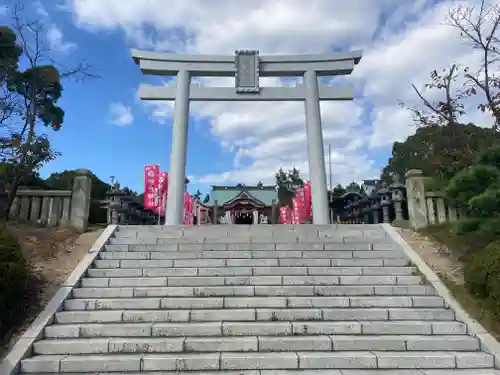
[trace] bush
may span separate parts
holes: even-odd
[[[500,242],[493,242],[480,251],[472,255],[470,261],[465,265],[464,270],[465,285],[470,292],[475,296],[483,299],[496,317],[500,317]]]
[[[483,193],[473,197],[469,200],[468,205],[468,211],[472,216],[479,217],[492,217],[497,216],[500,209],[500,189],[492,187],[487,189]]]
[[[28,283],[29,271],[28,265],[24,257],[17,239],[4,227],[0,227],[0,337],[3,337],[7,331],[18,322],[23,311],[24,307],[24,299]]]
[[[490,147],[480,154],[478,158],[478,164],[487,165],[493,166],[499,169],[500,169],[500,144],[496,144],[496,145]]]
[[[463,235],[474,232],[478,231],[482,224],[484,220],[483,218],[464,218],[459,220],[456,224],[456,234],[459,235]]]
[[[468,207],[470,200],[474,197],[484,193],[487,188],[494,186],[500,181],[500,170],[492,166],[482,165],[475,165],[456,174],[450,181],[447,188],[447,193],[448,197],[457,202],[462,207]]]

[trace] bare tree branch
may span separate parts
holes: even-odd
[[[476,95],[478,91],[482,92],[485,98],[486,103],[478,106],[481,111],[489,110],[495,118],[495,128],[500,131],[500,82],[498,78],[494,76],[494,71],[500,59],[500,54],[498,33],[500,26],[500,7],[497,5],[488,5],[485,0],[481,0],[479,7],[475,6],[461,6],[450,9],[446,19],[447,24],[457,29],[460,33],[461,38],[470,44],[472,48],[480,53],[482,61],[481,66],[474,72],[470,72],[468,68],[464,72],[468,87],[467,91],[468,95]]]

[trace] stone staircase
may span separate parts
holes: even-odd
[[[493,367],[493,356],[482,351],[479,339],[469,334],[466,325],[455,318],[455,314],[423,279],[404,253],[380,225],[298,226],[227,226],[153,227],[120,226],[64,305],[64,309],[56,313],[52,325],[46,327],[42,338],[34,344],[32,356],[21,361],[21,374],[138,374],[163,375],[189,371],[209,375],[219,371],[239,375],[323,374],[334,375],[431,375],[454,374],[486,375],[499,374]]]

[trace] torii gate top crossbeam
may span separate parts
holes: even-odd
[[[259,76],[267,77],[300,76],[307,70],[314,70],[318,76],[330,76],[350,74],[362,56],[362,51],[355,51],[312,55],[258,55],[258,64]],[[132,56],[135,62],[140,65],[141,71],[146,74],[169,76],[175,76],[179,70],[186,70],[195,76],[224,76],[229,77],[234,76],[237,72],[235,56],[227,55],[184,55],[143,51],[132,49]]]

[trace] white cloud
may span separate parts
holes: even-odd
[[[77,45],[74,43],[69,41],[65,41],[63,35],[62,31],[53,23],[47,30],[47,39],[49,43],[51,50],[60,52],[64,53],[68,53],[77,49]]]
[[[132,112],[131,106],[126,106],[120,102],[115,102],[110,105],[110,118],[109,122],[114,125],[121,126],[125,126],[133,124],[134,118]]]
[[[322,102],[324,145],[332,144],[332,173],[334,182],[344,182],[377,176],[380,168],[368,156],[371,151],[387,151],[393,141],[401,141],[415,130],[408,112],[398,106],[399,99],[411,105],[419,104],[409,84],[422,87],[431,70],[445,67],[454,62],[474,65],[478,57],[458,40],[456,31],[443,24],[444,15],[451,6],[460,2],[451,0],[353,0],[346,2],[333,2],[329,0],[314,0],[305,7],[303,0],[257,0],[247,1],[221,0],[209,2],[201,0],[171,1],[167,12],[163,12],[165,1],[117,0],[68,0],[77,24],[95,31],[120,29],[132,45],[139,48],[195,53],[232,54],[238,48],[259,49],[261,54],[278,53],[319,53],[334,49],[350,50],[364,48],[364,56],[351,77],[347,79],[363,89],[362,100],[338,103]],[[274,173],[278,168],[297,167],[307,175],[308,171],[304,108],[302,103],[232,103],[207,102],[191,104],[191,113],[195,119],[208,119],[211,127],[206,132],[217,139],[224,150],[235,152],[233,168],[220,174],[209,174],[198,178],[200,182],[208,183],[272,181]],[[173,111],[173,103],[155,102],[142,104],[153,120],[160,122],[170,121]],[[474,112],[463,119],[488,125],[489,116]],[[214,78],[200,80],[204,85],[232,85],[233,80]],[[261,85],[283,84],[277,79],[262,79]],[[467,0],[460,4],[474,4],[475,0]],[[467,108],[473,108],[475,104],[469,103]]]

